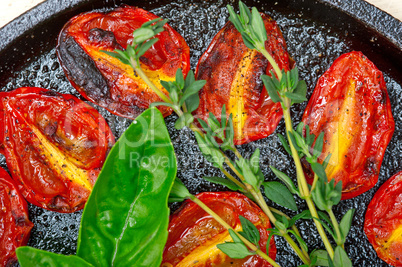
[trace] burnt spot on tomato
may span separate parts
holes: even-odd
[[[92,44],[96,46],[108,48],[115,49],[123,50],[123,47],[119,44],[118,43],[113,32],[101,29],[102,28],[94,28],[89,30],[88,35],[88,39],[91,43]]]
[[[58,55],[63,64],[63,68],[69,80],[78,86],[84,89],[87,95],[97,101],[101,101],[109,95],[109,88],[108,83],[96,66],[96,65],[92,59],[80,46],[72,37],[64,34],[62,39],[57,48]]]

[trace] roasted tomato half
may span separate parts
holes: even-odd
[[[64,95],[44,89],[33,88],[20,88],[10,92],[0,93],[0,128],[1,152],[5,155],[8,167],[23,196],[31,203],[50,210],[62,212],[72,212],[83,208],[102,166],[108,151],[114,143],[114,138],[108,125],[101,115],[93,108],[84,102],[71,95]]]
[[[389,264],[396,266],[402,266],[402,184],[402,172],[399,172],[384,183],[376,193],[368,206],[365,217],[364,229],[369,241],[372,245],[380,258]]]
[[[138,29],[145,22],[158,18],[157,16],[140,8],[124,6],[108,13],[92,12],[81,14],[72,18],[63,28],[58,39],[57,54],[66,75],[71,83],[85,98],[117,115],[133,119],[137,117],[143,110],[147,109],[152,102],[161,101],[159,97],[151,90],[133,70],[130,66],[125,64],[101,51],[112,51],[116,49],[124,50],[132,42],[134,30]],[[190,67],[189,60],[189,48],[182,36],[177,33],[173,28],[166,24],[164,27],[165,31],[156,35],[159,41],[146,52],[140,59],[141,66],[152,82],[159,88],[167,94],[165,90],[160,84],[160,80],[170,81],[174,80],[177,68],[181,68],[184,74],[188,73]],[[159,107],[164,116],[170,115],[172,111],[169,107]]]
[[[4,169],[0,167],[0,266],[12,266],[17,263],[15,251],[16,248],[27,244],[33,224],[28,217],[28,208],[25,200],[19,191],[17,184],[13,181],[9,175]]]
[[[211,111],[218,118],[220,118],[222,106],[226,105],[227,114],[233,113],[234,138],[235,144],[239,145],[267,137],[275,130],[282,116],[281,103],[273,103],[264,87],[260,78],[262,74],[268,74],[273,69],[263,55],[245,46],[241,36],[232,23],[228,22],[213,39],[205,53],[201,57],[196,68],[196,80],[205,79],[207,83],[200,92],[200,104],[196,114],[205,121]],[[289,70],[290,60],[286,48],[286,44],[281,32],[275,21],[264,14],[261,14],[267,31],[267,40],[264,46],[278,64],[280,69]]]
[[[310,126],[310,132],[317,136],[324,131],[324,140],[323,153],[319,161],[322,162],[328,154],[332,154],[326,170],[328,178],[337,181],[342,181],[343,192],[342,199],[347,199],[357,196],[370,189],[376,184],[384,153],[394,131],[394,122],[391,111],[391,106],[383,76],[373,63],[360,52],[350,52],[339,57],[327,71],[320,78],[312,95],[303,116],[303,122]],[[305,172],[311,183],[313,179],[313,173],[308,163],[304,161]]]
[[[190,201],[186,201],[171,217],[168,229],[169,233],[163,256],[162,267],[177,266],[200,266],[271,266],[267,261],[256,255],[247,257],[243,259],[232,259],[218,249],[216,245],[228,241],[232,241],[228,231],[215,220],[205,212],[196,204]],[[260,233],[261,237],[259,244],[262,251],[266,253],[266,245],[269,233],[265,230],[271,228],[270,223],[268,218],[256,204],[243,195],[235,192],[205,192],[196,196],[236,230],[242,230],[239,215],[241,215],[249,220],[256,226]],[[276,255],[276,249],[273,238],[271,239],[269,252],[269,256],[274,260]]]

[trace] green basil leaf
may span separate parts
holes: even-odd
[[[279,182],[274,181],[272,182],[267,182],[263,183],[264,188],[266,197],[272,201],[282,206],[290,209],[294,211],[297,211],[297,206],[293,196],[288,189],[288,188]]]
[[[334,266],[341,267],[352,267],[352,263],[347,254],[343,248],[339,246],[338,245],[335,249],[335,252],[333,260]]]
[[[83,212],[78,240],[77,255],[95,266],[159,266],[162,259],[162,253],[168,234],[169,209],[167,205],[168,196],[174,181],[177,169],[174,150],[162,115],[157,109],[153,108],[145,111],[135,120],[120,138],[110,152],[107,158]]]
[[[339,227],[340,225],[340,230],[343,236],[344,242],[348,234],[351,227],[351,222],[352,224],[353,217],[355,210],[356,209],[351,209],[346,212],[346,213],[343,217],[341,221]]]
[[[318,266],[329,266],[328,260],[329,256],[328,257],[328,252],[324,250],[315,250],[310,254],[310,258],[313,259],[315,258],[316,260],[315,265]]]
[[[239,214],[240,223],[241,221],[242,230],[244,234],[243,236],[249,241],[257,246],[258,246],[258,242],[260,241],[260,235],[259,231],[254,224],[244,217],[240,215]]]
[[[226,178],[218,177],[203,177],[203,179],[205,179],[207,181],[218,184],[225,186],[231,190],[236,191],[241,191],[241,188],[233,182],[230,180]]]
[[[93,266],[81,258],[77,256],[73,255],[68,256],[64,255],[41,250],[32,247],[25,246],[16,248],[16,253],[20,267],[25,267],[37,266],[56,267],[69,267],[73,266],[78,267],[89,267]]]

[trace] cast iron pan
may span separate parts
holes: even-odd
[[[396,130],[384,158],[378,183],[373,189],[354,199],[341,202],[335,209],[338,217],[352,207],[356,209],[351,232],[345,247],[355,266],[388,266],[378,258],[363,232],[364,215],[368,204],[376,190],[389,177],[402,169],[402,105],[400,100],[402,92],[402,23],[389,15],[360,0],[287,0],[265,1],[259,0],[254,2],[246,1],[249,6],[256,6],[262,11],[273,17],[278,23],[286,39],[289,53],[296,61],[302,76],[307,82],[310,96],[317,80],[339,55],[352,50],[362,51],[384,74],[396,124]],[[148,2],[124,0],[48,0],[10,23],[0,30],[0,87],[4,92],[23,86],[37,86],[55,90],[64,93],[70,93],[80,97],[64,76],[55,54],[56,38],[63,25],[74,15],[95,9],[107,10],[123,3],[140,6],[170,20],[170,25],[183,35],[191,49],[191,65],[194,70],[198,59],[213,37],[224,24],[228,16],[225,6],[229,3],[237,6],[237,1],[217,1],[177,0],[173,1],[157,0]],[[35,225],[28,245],[57,253],[75,254],[81,212],[70,214],[63,214],[51,212],[30,205],[30,217]],[[219,191],[225,188],[213,185],[201,179],[202,176],[222,175],[204,160],[197,147],[192,134],[188,130],[176,131],[173,126],[176,117],[170,116],[166,120],[176,150],[179,166],[178,175],[186,184],[193,194],[204,191]],[[257,147],[262,148],[261,163],[267,181],[275,177],[268,169],[268,165],[273,165],[293,176],[295,172],[291,159],[285,152],[275,134],[267,138],[240,147],[242,154],[247,155]],[[294,266],[302,264],[281,238],[276,238],[278,249],[277,261],[283,266]],[[310,249],[324,248],[310,221],[304,221],[298,225]],[[104,110],[100,110],[118,138],[131,122],[115,116]],[[293,109],[295,123],[299,122],[306,103]],[[281,123],[276,132],[283,133],[285,124]],[[0,160],[0,166],[6,167],[4,156]],[[300,211],[306,208],[303,202],[299,202]],[[179,206],[173,205],[172,210]]]

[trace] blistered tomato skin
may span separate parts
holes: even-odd
[[[280,103],[273,103],[264,87],[260,78],[262,74],[269,74],[272,67],[262,54],[248,48],[244,45],[241,35],[229,21],[213,39],[205,53],[201,56],[196,69],[196,80],[205,79],[207,83],[200,92],[200,106],[195,113],[205,121],[211,111],[218,118],[220,118],[222,106],[226,105],[227,114],[233,113],[233,120],[235,136],[234,141],[238,145],[267,137],[275,130],[282,116],[282,111]],[[289,70],[290,60],[286,48],[286,44],[281,32],[275,21],[261,13],[267,32],[267,40],[264,46],[278,64],[280,69]]]
[[[163,255],[162,267],[179,266],[244,266],[272,266],[258,255],[249,256],[244,259],[231,259],[217,248],[216,245],[222,243],[232,241],[228,231],[224,228],[215,220],[194,203],[188,200],[171,216],[168,231],[169,231],[168,238]],[[235,192],[207,192],[196,195],[197,197],[229,224],[234,229],[238,231],[241,230],[241,224],[238,216],[241,215],[249,220],[256,226],[260,233],[261,238],[259,244],[262,251],[266,253],[266,243],[268,239],[268,233],[266,229],[271,228],[268,217],[264,214],[257,205],[243,195]],[[269,256],[274,260],[276,255],[276,248],[273,239],[271,239],[269,252]]]
[[[399,172],[387,180],[379,189],[376,193],[368,206],[365,217],[364,228],[365,233],[369,241],[372,245],[380,258],[389,264],[395,266],[402,266],[402,184],[402,172]]]
[[[373,187],[377,182],[380,168],[385,151],[394,131],[395,124],[391,111],[391,107],[384,79],[382,74],[371,61],[360,52],[350,52],[339,57],[327,71],[320,78],[306,108],[302,121],[310,127],[310,132],[317,136],[324,131],[324,138],[323,155],[318,159],[321,163],[329,153],[331,157],[326,172],[329,179],[333,179],[337,182],[342,181],[342,199],[349,199],[359,195]],[[313,174],[308,163],[304,161],[305,172],[311,184],[313,178]]]
[[[130,66],[122,63],[118,60],[102,52],[118,49],[122,50],[126,49],[127,45],[132,43],[133,31],[139,28],[145,22],[158,18],[157,16],[140,8],[125,6],[118,8],[111,12],[107,13],[94,12],[84,13],[74,17],[67,23],[59,34],[57,52],[59,60],[67,77],[71,83],[85,98],[117,115],[132,119],[135,118],[153,102],[161,101],[159,97],[151,90],[133,70]],[[152,82],[160,89],[167,94],[166,90],[160,85],[160,80],[170,81],[174,80],[177,68],[181,68],[185,76],[188,72],[190,67],[189,60],[189,48],[182,36],[166,23],[164,31],[155,36],[160,40],[148,50],[139,60],[142,68]],[[173,110],[165,107],[158,107],[164,116],[170,115]]]
[[[114,142],[114,138],[108,125],[101,115],[93,108],[84,102],[71,95],[65,95],[39,88],[28,87],[17,89],[13,91],[0,93],[0,119],[2,151],[6,158],[7,165],[22,194],[30,203],[49,210],[61,212],[72,212],[82,209],[93,187],[107,154]]]
[[[2,168],[0,168],[0,244],[0,266],[14,266],[17,262],[15,251],[17,247],[26,245],[28,241],[33,224],[28,217],[28,209],[27,204],[20,192],[19,192],[17,184],[13,181],[7,172]]]

